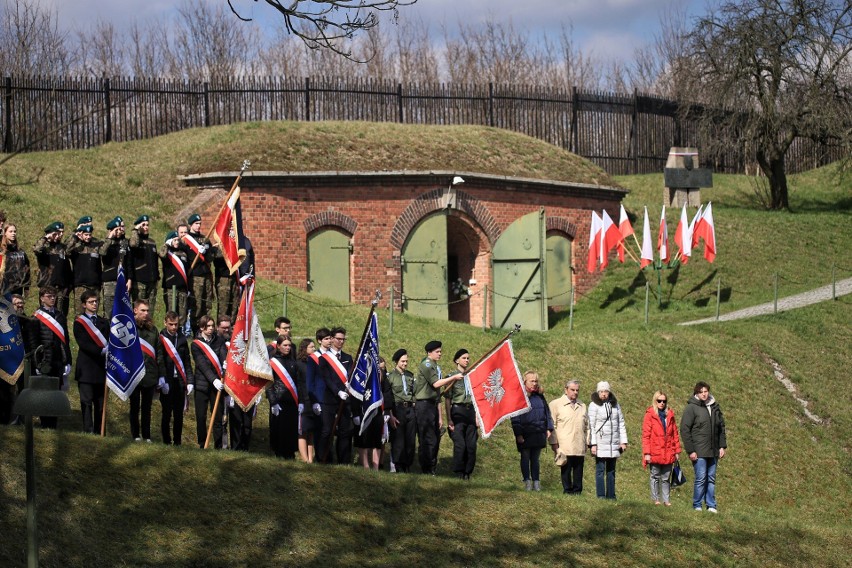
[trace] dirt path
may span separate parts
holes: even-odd
[[[785,311],[832,299],[832,286],[828,285],[810,291],[778,299],[778,312]],[[769,302],[762,304],[720,315],[719,321],[727,321],[774,313],[774,302]],[[836,281],[836,296],[838,297],[852,293],[852,278]],[[711,317],[682,323],[679,325],[695,325],[713,322],[717,321],[715,317]]]

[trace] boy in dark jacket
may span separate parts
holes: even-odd
[[[695,475],[693,503],[693,508],[697,511],[702,511],[702,502],[706,504],[708,512],[717,513],[717,506],[715,492],[716,469],[719,460],[725,456],[726,438],[724,417],[718,404],[711,394],[709,385],[702,381],[695,385],[693,397],[689,399],[681,421],[681,441],[684,449],[693,463]]]

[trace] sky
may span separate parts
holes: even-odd
[[[439,35],[442,24],[454,31],[459,21],[471,25],[490,20],[503,23],[511,22],[517,30],[523,30],[536,37],[546,32],[555,38],[563,25],[572,25],[575,44],[587,55],[592,54],[605,59],[629,59],[636,48],[651,43],[660,26],[660,14],[674,6],[684,6],[688,17],[706,14],[708,0],[419,0],[413,5],[400,8],[400,17],[426,22],[435,35]],[[98,18],[113,23],[119,30],[134,18],[143,21],[150,18],[169,17],[181,0],[40,0],[42,7],[56,9],[61,27],[70,30],[90,27]],[[251,17],[259,23],[267,26],[281,17],[278,13],[262,1],[246,0],[231,0],[243,16]],[[226,5],[226,0],[202,0],[206,3]]]

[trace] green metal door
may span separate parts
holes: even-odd
[[[493,307],[495,328],[508,328],[519,323],[524,329],[547,330],[548,323],[546,299],[547,295],[545,263],[546,251],[545,235],[546,229],[544,209],[524,216],[514,222],[502,233],[494,247],[492,254],[492,263],[494,288]]]
[[[409,236],[402,250],[401,265],[402,269],[403,305],[404,310],[411,314],[443,320],[448,319],[447,242],[447,216],[442,212],[426,218],[420,222]]]
[[[351,250],[349,238],[344,234],[334,229],[322,229],[308,236],[308,292],[342,302],[350,302],[350,256]]]
[[[553,234],[546,237],[547,254],[546,259],[546,271],[548,302],[548,307],[569,306],[571,298],[572,275],[571,266],[571,241],[562,234]]]

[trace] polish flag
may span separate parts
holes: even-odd
[[[690,225],[690,233],[692,236],[692,241],[691,248],[696,249],[699,241],[699,236],[696,230],[702,222],[703,204],[699,206],[699,207]]]
[[[678,253],[681,264],[687,264],[691,255],[692,236],[690,231],[690,227],[686,211],[686,206],[684,203],[679,222],[676,228],[674,239],[676,244],[679,248]]]
[[[705,244],[704,257],[710,263],[714,262],[716,255],[716,248],[715,229],[712,211],[712,203],[708,203],[703,212],[701,220],[697,224],[696,230],[699,234],[699,237],[704,240]]]
[[[594,272],[599,261],[602,222],[600,217],[594,210],[592,213],[589,242],[589,249],[588,254],[587,269],[590,273]]]
[[[622,241],[622,236],[614,222],[605,209],[602,213],[601,248],[601,264],[600,268],[602,272],[608,265],[608,259],[610,251],[617,247]]]
[[[653,254],[653,249],[651,233],[647,207],[644,207],[644,217],[643,236],[640,267],[643,268],[653,263],[654,259]]]
[[[627,215],[625,208],[621,204],[620,209],[620,218],[618,228],[621,235],[622,241],[619,243],[618,248],[619,262],[624,263],[624,242],[628,236],[633,235],[634,231]]]
[[[665,206],[663,206],[660,221],[657,246],[661,262],[669,262],[668,243],[667,228],[665,212]]]

